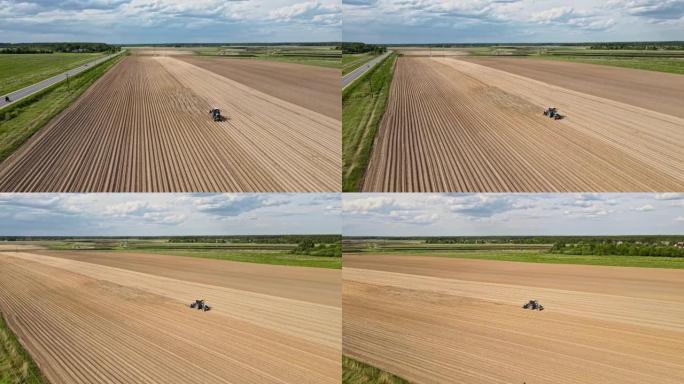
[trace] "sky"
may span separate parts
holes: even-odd
[[[343,41],[357,41],[369,43],[436,43],[555,42],[684,40],[684,0],[494,0],[343,0]]]
[[[301,42],[340,41],[342,20],[340,0],[0,0],[0,42],[100,42],[118,44],[148,43],[247,42]]]
[[[499,235],[647,235],[651,234],[684,235],[684,194],[669,193],[661,194],[537,194],[343,194],[343,236],[476,236]]]
[[[142,236],[296,234],[341,234],[340,199],[339,194],[149,194],[0,194],[0,236]]]

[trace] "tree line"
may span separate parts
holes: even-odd
[[[380,54],[385,53],[388,47],[379,45],[371,44],[367,44],[359,42],[342,42],[342,54],[348,54],[369,53]]]
[[[555,244],[550,251],[551,253],[575,255],[595,255],[644,256],[671,257],[684,257],[684,248],[676,247],[671,243],[645,243],[631,242],[633,243],[619,242],[597,242],[571,243],[559,242]]]
[[[118,52],[122,47],[101,43],[19,43],[15,44],[7,43],[0,43],[0,53],[9,54],[35,54],[68,53],[84,53],[107,52]]]
[[[676,41],[669,42],[615,42],[597,43],[593,43],[590,45],[590,49],[607,50],[684,50],[684,42]]]
[[[523,244],[548,244],[563,243],[567,244],[576,243],[602,243],[619,242],[628,243],[659,244],[665,242],[672,244],[679,242],[684,242],[684,236],[658,235],[631,235],[629,236],[454,236],[432,237],[420,237],[390,238],[393,240],[423,240],[428,244],[472,244],[491,243],[495,244],[500,243]]]
[[[334,243],[330,244],[317,244],[311,239],[304,239],[299,242],[296,248],[291,251],[292,254],[316,256],[337,257],[341,257],[342,253],[342,249],[341,242]]]
[[[243,236],[186,236],[172,237],[168,239],[168,243],[244,243],[267,244],[298,244],[304,241],[310,241],[317,244],[326,244],[341,243],[341,235],[245,235]]]

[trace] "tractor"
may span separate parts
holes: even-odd
[[[541,311],[545,309],[544,308],[537,300],[529,300],[529,302],[525,303],[522,308],[525,309],[537,310]]]
[[[543,113],[545,117],[546,116],[555,120],[559,120],[563,118],[563,116],[559,113],[557,108],[555,107],[550,107],[546,109],[545,109]]]
[[[190,308],[205,311],[205,312],[210,310],[211,308],[210,306],[206,304],[204,299],[197,299],[192,303],[190,304]]]
[[[222,121],[223,119],[220,109],[216,108],[212,108],[209,112],[211,114],[213,121],[218,122]]]

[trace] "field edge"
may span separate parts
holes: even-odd
[[[342,357],[342,371],[343,369],[342,380],[342,384],[409,384],[410,382],[389,372],[384,371],[378,368],[362,362],[343,354]]]
[[[53,119],[65,110],[93,85],[96,81],[127,56],[127,52],[98,64],[75,76],[69,78],[69,83],[60,82],[22,99],[0,111],[0,164],[7,159]],[[47,104],[51,107],[44,115],[40,115],[35,119],[22,120],[35,109],[38,110]],[[64,95],[55,102],[52,96],[60,92]],[[2,136],[9,133],[15,133],[7,142]],[[73,90],[69,87],[73,84],[77,84],[77,88]],[[25,128],[18,128],[19,124]]]
[[[17,383],[26,384],[47,384],[48,382],[30,355],[23,346],[9,326],[2,312],[0,312],[0,383],[5,384],[13,384]]]

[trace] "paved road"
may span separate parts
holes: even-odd
[[[373,59],[359,67],[353,71],[342,77],[342,89],[346,88],[349,85],[368,71],[385,58],[390,55],[392,51],[388,50],[386,53]]]
[[[72,77],[92,67],[124,52],[123,50],[114,54],[102,57],[70,70],[42,81],[12,92],[8,94],[0,96],[0,109],[21,99],[36,93],[48,87],[65,80],[67,76]],[[11,101],[8,104],[4,99],[8,95]]]

